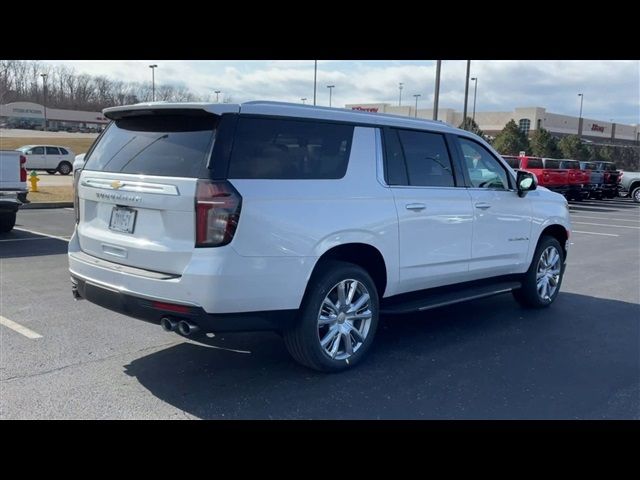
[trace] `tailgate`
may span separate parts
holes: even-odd
[[[198,178],[207,175],[214,134],[219,117],[202,111],[188,112],[183,111],[121,118],[112,123],[89,154],[78,181],[79,221],[77,231],[81,249],[90,255],[117,263],[164,273],[181,274],[189,262],[195,247],[195,195]]]
[[[21,168],[20,159],[21,153],[18,151],[6,150],[4,151],[0,151],[0,190],[5,191],[22,191],[26,190],[26,182],[20,181],[20,172]]]

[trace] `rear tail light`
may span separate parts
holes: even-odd
[[[27,180],[27,171],[25,165],[27,160],[25,156],[21,155],[20,156],[20,182],[26,182]]]
[[[79,180],[81,173],[81,169],[73,171],[74,178],[73,183],[74,203],[74,207],[75,221],[78,225],[80,216],[79,207],[79,197],[78,186]]]
[[[220,181],[198,180],[196,195],[196,247],[216,247],[225,245],[231,242],[235,234],[241,210],[242,197],[228,181]]]

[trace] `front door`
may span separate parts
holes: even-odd
[[[55,170],[58,166],[62,159],[59,149],[57,147],[47,146],[46,149],[46,161],[47,169]]]
[[[521,271],[526,258],[530,242],[531,222],[531,206],[529,197],[519,197],[515,189],[515,182],[503,164],[487,149],[481,144],[467,138],[457,137],[463,157],[462,162],[468,176],[470,184],[468,190],[471,197],[474,214],[472,256],[470,263],[470,273],[480,277],[509,274]]]

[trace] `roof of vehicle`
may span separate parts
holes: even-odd
[[[103,110],[103,114],[110,119],[120,118],[119,113],[148,110],[181,109],[191,109],[202,110],[216,114],[229,113],[233,112],[239,113],[330,120],[361,124],[384,125],[462,134],[474,137],[472,133],[459,129],[440,121],[428,120],[402,116],[361,111],[282,102],[268,101],[250,101],[239,104],[204,103],[194,102],[177,103],[167,102],[153,102],[107,108]]]
[[[48,144],[34,144],[32,145],[25,145],[18,147],[20,149],[36,147],[50,147],[63,148],[67,150],[72,150],[68,147],[60,145]]]

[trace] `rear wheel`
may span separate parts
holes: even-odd
[[[68,162],[61,162],[58,167],[58,171],[59,171],[61,175],[68,175],[71,173],[72,169],[72,165]]]
[[[58,171],[56,170],[46,170],[47,173],[51,175],[53,175]]]
[[[12,212],[10,213],[4,213],[0,214],[0,233],[6,233],[12,230],[15,225],[16,219],[16,212]]]
[[[378,325],[379,301],[376,286],[367,272],[359,266],[345,262],[328,261],[313,275],[303,302],[297,324],[292,328],[284,332],[285,345],[296,361],[312,369],[328,372],[344,370],[356,364],[365,356],[371,345]]]
[[[559,241],[555,237],[543,236],[537,247],[531,264],[523,279],[522,288],[512,291],[515,298],[522,306],[533,308],[543,308],[551,305],[559,293],[564,271],[564,253]]]

